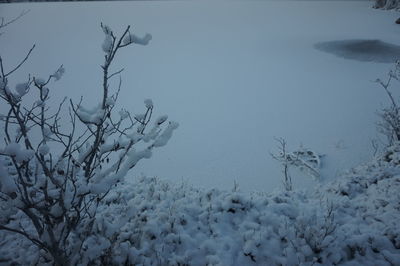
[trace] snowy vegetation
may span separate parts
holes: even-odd
[[[398,225],[400,196],[398,192],[400,188],[400,149],[398,144],[388,148],[384,154],[369,163],[349,171],[340,179],[319,188],[309,195],[301,191],[277,192],[270,194],[250,194],[238,191],[198,190],[184,184],[173,184],[154,178],[141,178],[131,182],[119,183],[104,199],[99,206],[90,236],[82,243],[82,247],[75,256],[74,263],[81,265],[268,265],[396,265],[400,260],[400,229]],[[22,264],[44,264],[45,252],[39,252],[38,247],[19,235],[3,231],[0,255],[4,263],[16,262]],[[9,223],[10,227],[29,223],[28,218],[19,212],[12,215]]]
[[[400,141],[400,108],[398,105],[398,100],[396,100],[391,91],[391,86],[393,81],[400,82],[400,61],[397,61],[394,68],[389,72],[387,80],[376,79],[376,81],[384,90],[388,97],[390,101],[389,107],[383,108],[379,113],[381,120],[378,124],[379,130],[387,139],[388,144],[391,145],[396,142]]]
[[[380,8],[388,10],[393,9],[399,9],[400,7],[400,1],[398,0],[376,0],[375,3],[374,8]]]
[[[285,190],[289,191],[293,190],[293,185],[291,176],[290,172],[290,168],[293,167],[298,169],[314,179],[319,181],[320,175],[321,159],[322,155],[320,155],[313,151],[302,146],[298,149],[292,152],[287,151],[287,144],[285,139],[281,138],[277,138],[276,140],[279,145],[278,148],[279,150],[277,154],[271,153],[272,158],[276,160],[281,163],[282,167],[283,179],[282,183]]]

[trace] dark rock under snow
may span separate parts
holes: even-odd
[[[352,40],[345,40],[335,41],[321,42],[314,45],[315,48],[321,51],[327,52],[343,58],[348,59],[366,62],[391,63],[395,62],[396,60],[400,58],[400,45],[391,44],[377,39],[371,40],[354,39]]]

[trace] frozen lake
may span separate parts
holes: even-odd
[[[82,94],[88,106],[101,97],[101,71],[99,66],[103,59],[101,44],[104,37],[99,25],[102,21],[118,32],[129,24],[139,36],[149,31],[154,37],[150,45],[130,47],[120,53],[114,69],[125,68],[119,105],[136,113],[142,112],[143,100],[147,98],[153,99],[157,113],[166,114],[181,125],[168,146],[156,151],[151,159],[140,163],[131,173],[132,178],[142,173],[174,181],[184,180],[194,185],[209,188],[214,187],[231,189],[235,179],[242,190],[273,190],[281,185],[281,166],[269,156],[277,148],[273,137],[285,137],[291,150],[303,145],[325,155],[322,170],[324,180],[332,178],[346,169],[366,160],[372,156],[371,140],[377,137],[375,124],[377,120],[376,111],[388,102],[382,90],[373,80],[384,77],[392,65],[389,60],[384,62],[351,60],[315,49],[317,43],[351,40],[375,40],[395,45],[400,45],[400,26],[393,24],[399,13],[371,9],[372,2],[356,1],[327,1],[215,2],[152,1],[148,2],[105,2],[10,4],[0,5],[0,16],[12,17],[25,9],[31,10],[26,16],[9,27],[0,40],[0,52],[10,64],[18,61],[34,42],[37,46],[29,61],[10,83],[14,84],[25,79],[28,73],[43,76],[53,73],[61,63],[66,67],[66,75],[50,89],[55,93],[54,100],[67,96],[77,101]],[[316,182],[302,175],[293,175],[294,187],[306,187]]]

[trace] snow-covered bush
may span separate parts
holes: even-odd
[[[400,0],[375,0],[374,8],[378,8],[390,10],[391,9],[399,9],[400,7]]]
[[[120,86],[112,91],[110,80],[118,75],[121,71],[111,72],[111,66],[119,50],[132,44],[146,45],[152,39],[150,34],[140,38],[131,33],[129,25],[119,38],[107,25],[101,25],[105,38],[102,48],[105,54],[102,77],[103,81],[101,102],[92,108],[84,107],[82,99],[78,104],[70,100],[68,112],[62,113],[65,100],[53,111],[49,103],[52,82],[59,80],[65,72],[63,66],[45,79],[30,75],[28,80],[13,87],[11,83],[12,74],[19,70],[33,51],[34,45],[22,61],[13,68],[5,68],[5,58],[0,55],[0,97],[8,109],[7,113],[1,116],[3,143],[0,147],[0,232],[5,236],[18,239],[15,243],[34,251],[37,255],[30,258],[28,263],[38,264],[49,263],[60,265],[90,264],[114,244],[106,233],[99,235],[95,233],[102,217],[97,215],[99,207],[116,184],[122,181],[130,169],[143,159],[150,158],[154,149],[166,145],[178,125],[175,121],[167,123],[167,115],[151,121],[154,106],[151,100],[145,100],[145,114],[133,116],[126,110],[116,111]],[[3,253],[0,258],[7,258]],[[17,238],[16,234],[25,238]]]
[[[185,184],[168,183],[159,179],[142,177],[121,182],[107,195],[98,207],[92,230],[92,235],[86,239],[79,253],[81,265],[189,265],[193,266],[214,265],[231,266],[254,265],[383,265],[398,265],[400,260],[400,230],[398,223],[400,216],[400,166],[397,162],[400,158],[400,150],[398,146],[387,149],[391,155],[378,157],[371,162],[349,171],[333,182],[323,185],[311,193],[299,191],[278,191],[271,193],[243,193],[239,191],[203,190],[193,188]],[[0,250],[0,258],[13,258],[9,261],[25,264],[27,257],[35,257],[36,253],[31,244],[15,235],[9,234],[1,238],[7,247]],[[27,250],[23,256],[13,250],[19,244]]]
[[[293,188],[291,176],[289,171],[290,167],[294,167],[305,173],[313,178],[318,179],[320,178],[321,157],[322,156],[315,152],[302,146],[298,149],[290,153],[287,149],[287,144],[285,139],[281,138],[277,138],[276,140],[278,144],[278,152],[275,154],[271,153],[272,158],[276,160],[282,164],[283,180],[283,186],[286,191],[291,191]]]
[[[379,113],[381,120],[378,124],[378,130],[386,137],[388,142],[388,146],[390,146],[399,141],[400,141],[400,108],[398,100],[392,93],[389,89],[392,84],[392,80],[400,82],[400,61],[397,61],[394,68],[390,72],[389,70],[388,78],[385,82],[380,79],[375,80],[385,91],[390,101],[389,107],[383,108]]]
[[[98,248],[104,248],[104,254],[109,254],[107,265],[263,265],[397,265],[400,260],[400,230],[398,226],[400,197],[400,166],[396,162],[400,157],[400,148],[392,147],[388,148],[391,160],[387,161],[387,156],[382,156],[373,161],[347,172],[344,176],[323,186],[310,194],[299,191],[248,194],[236,191],[200,190],[184,184],[173,184],[154,178],[139,178],[124,184],[119,184],[113,192],[108,194],[97,215],[103,219],[97,219],[97,234],[114,240],[110,246],[98,244]],[[99,256],[98,261],[106,258]]]

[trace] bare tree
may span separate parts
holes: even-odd
[[[107,26],[102,24],[101,27],[106,37],[102,46],[105,55],[102,67],[102,101],[92,109],[83,107],[83,98],[76,104],[71,99],[66,113],[67,119],[63,114],[64,106],[68,102],[65,98],[54,111],[48,104],[50,93],[49,87],[53,81],[60,79],[65,70],[63,65],[46,79],[29,76],[25,83],[17,84],[14,90],[10,88],[10,78],[28,59],[35,47],[34,45],[16,66],[7,68],[4,62],[4,57],[0,55],[0,97],[8,107],[8,112],[0,118],[4,129],[4,144],[0,151],[0,223],[0,229],[26,237],[41,250],[48,254],[55,265],[68,265],[77,263],[82,252],[84,242],[92,233],[92,229],[96,221],[96,212],[103,199],[112,189],[141,159],[151,157],[153,149],[166,145],[178,123],[170,122],[162,129],[168,117],[163,115],[150,124],[154,106],[151,100],[145,100],[145,114],[132,116],[129,112],[123,109],[118,112],[115,108],[121,86],[121,77],[118,87],[112,91],[110,80],[118,76],[123,70],[112,72],[111,67],[117,54],[121,49],[134,44],[146,45],[152,38],[148,33],[142,39],[133,34],[129,25],[119,37]],[[28,105],[26,98],[34,99],[33,104]],[[21,219],[28,222],[22,224]]]

